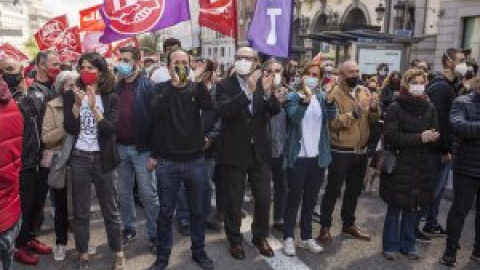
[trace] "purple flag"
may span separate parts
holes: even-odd
[[[268,55],[283,58],[288,58],[290,51],[291,29],[293,14],[293,0],[257,0],[255,14],[249,29],[248,38],[251,45],[257,50]]]
[[[100,40],[103,43],[110,43],[114,41],[127,38],[141,33],[159,30],[179,23],[183,21],[190,20],[190,14],[188,0],[104,0],[104,4],[100,10],[101,14],[106,26],[104,33]]]

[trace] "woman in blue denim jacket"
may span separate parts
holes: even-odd
[[[326,95],[320,88],[323,75],[321,67],[317,64],[310,63],[305,66],[302,76],[302,81],[297,92],[293,92],[288,95],[286,105],[287,119],[287,137],[285,147],[285,154],[284,165],[288,173],[288,192],[284,223],[284,254],[295,257],[294,229],[298,210],[302,201],[300,227],[301,225],[301,239],[299,246],[313,253],[320,253],[323,249],[312,237],[312,214],[317,201],[318,194],[323,182],[325,171],[331,161],[330,144],[330,138],[328,128],[328,120],[336,118],[336,109],[335,104],[327,104]]]

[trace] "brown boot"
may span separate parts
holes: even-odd
[[[354,226],[350,226],[352,227],[343,227],[342,232],[343,234],[354,238],[359,240],[366,241],[371,241],[371,235],[367,233],[361,231],[358,227]]]
[[[332,237],[330,233],[330,228],[328,227],[322,227],[320,231],[320,233],[318,237],[317,236],[317,241],[325,245],[327,245],[331,244],[332,240]]]

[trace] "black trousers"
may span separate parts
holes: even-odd
[[[20,193],[22,217],[22,223],[20,231],[16,241],[16,247],[19,248],[24,246],[35,237],[34,233],[35,225],[41,218],[48,190],[48,177],[49,169],[45,168],[41,168],[37,170],[37,168],[29,168],[20,170]]]
[[[54,189],[53,187],[50,191],[54,202],[55,207],[54,209],[55,213],[54,218],[54,227],[56,238],[56,245],[67,245],[68,237],[68,206],[67,191],[67,187],[59,189]]]
[[[343,199],[341,214],[344,227],[349,227],[355,225],[355,214],[358,198],[360,196],[363,189],[363,181],[366,173],[367,161],[367,154],[339,153],[332,150],[332,161],[328,170],[328,181],[321,205],[321,213],[320,222],[323,227],[331,227],[332,223],[332,216],[337,199],[341,194],[342,187],[344,182],[346,183]]]
[[[454,174],[453,180],[454,198],[452,205],[447,218],[447,246],[455,248],[460,247],[459,243],[465,220],[472,207],[472,205],[476,197],[476,208],[475,231],[475,238],[474,251],[480,251],[480,178],[475,178]]]
[[[241,213],[244,198],[246,179],[250,184],[254,201],[254,218],[251,229],[253,235],[253,239],[265,239],[269,233],[270,205],[270,181],[271,171],[270,164],[265,164],[253,163],[247,167],[234,166],[221,164],[219,168],[221,177],[220,181],[222,188],[226,196],[223,198],[225,215],[224,223],[226,235],[230,244],[236,244],[240,245],[243,241],[243,237],[240,230],[242,220]]]
[[[287,201],[287,174],[282,165],[283,161],[283,156],[279,156],[281,157],[273,158],[272,163],[272,176],[271,176],[273,183],[274,191],[273,198],[274,196],[273,217],[274,222],[278,222],[282,223],[284,219],[285,212]]]

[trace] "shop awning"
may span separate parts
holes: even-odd
[[[320,32],[301,35],[301,37],[312,40],[319,41],[332,44],[346,44],[354,42],[363,42],[386,43],[395,43],[408,45],[415,44],[423,40],[425,37],[406,37],[392,34],[388,34],[369,30],[354,30],[344,31],[338,30],[340,31],[324,31]]]

